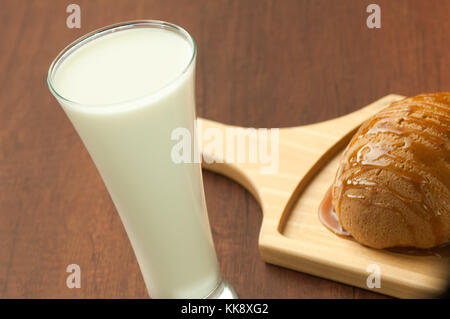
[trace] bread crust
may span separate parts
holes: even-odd
[[[442,92],[411,97],[395,102],[363,123],[346,148],[332,188],[332,202],[342,227],[361,243],[374,248],[403,247],[430,248],[450,242],[450,93]]]

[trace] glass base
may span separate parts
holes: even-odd
[[[235,290],[224,280],[222,280],[222,282],[204,299],[238,299],[238,296]]]

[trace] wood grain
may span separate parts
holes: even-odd
[[[437,0],[375,1],[382,7],[382,29],[370,30],[365,27],[367,1],[297,0],[270,1],[262,0],[193,0],[101,1],[1,0],[0,5],[0,27],[2,38],[0,45],[0,208],[0,297],[51,298],[146,298],[147,294],[133,253],[116,211],[96,170],[81,142],[60,108],[47,89],[45,78],[50,62],[65,45],[93,29],[120,21],[145,18],[167,20],[185,27],[195,38],[199,48],[197,76],[197,106],[198,116],[235,125],[261,127],[297,126],[340,116],[391,92],[407,95],[450,89],[449,19],[450,2]],[[308,275],[264,264],[259,255],[257,241],[262,212],[253,197],[238,185],[214,173],[204,172],[206,195],[215,243],[223,272],[242,297],[301,298],[379,298],[377,294]],[[78,2],[82,11],[82,29],[66,29],[66,5]],[[82,270],[82,289],[66,288],[66,265],[78,263]]]

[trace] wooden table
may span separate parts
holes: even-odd
[[[374,1],[381,6],[382,29],[368,29],[366,25],[368,1],[283,0],[275,1],[256,0],[136,1],[99,1],[1,0],[0,8],[0,298],[148,298],[136,260],[123,227],[107,192],[88,154],[64,113],[49,92],[45,79],[51,61],[63,47],[83,34],[102,26],[125,20],[142,19],[166,20],[184,26],[196,39],[199,50],[197,66],[197,111],[199,116],[232,124],[260,127],[277,127],[292,126],[324,120],[345,114],[392,92],[407,95],[450,89],[450,19],[450,1],[435,0],[419,1]],[[257,244],[261,210],[254,198],[240,186],[221,176],[204,171],[204,180],[212,230],[223,273],[243,298],[380,298],[378,294],[266,264],[260,259]],[[81,29],[66,28],[66,6],[74,2],[81,6]],[[66,266],[73,263],[80,264],[82,283],[81,289],[68,289]]]

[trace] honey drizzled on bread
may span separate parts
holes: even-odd
[[[450,241],[450,93],[432,93],[408,98],[395,102],[363,123],[345,150],[332,188],[333,198],[333,205],[342,228],[349,232],[356,240],[366,245],[377,248],[408,246],[420,248],[431,248]]]

